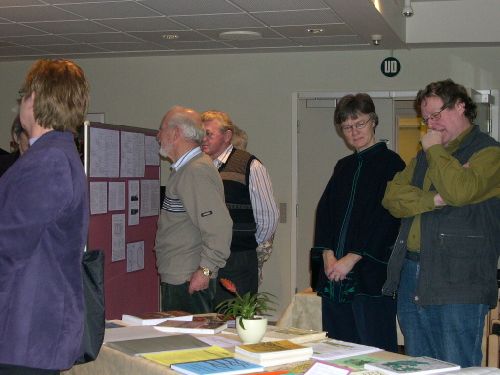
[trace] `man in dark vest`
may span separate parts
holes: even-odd
[[[273,195],[271,180],[266,169],[256,157],[243,150],[237,149],[231,143],[235,127],[227,113],[216,111],[207,111],[202,114],[202,120],[206,133],[202,143],[202,150],[211,157],[220,174],[223,181],[225,198],[233,223],[233,232],[231,246],[231,254],[224,268],[219,271],[219,278],[227,278],[234,282],[240,295],[247,292],[256,293],[259,285],[258,264],[258,252],[261,259],[269,256],[272,248],[272,241],[277,226],[279,215]],[[226,290],[218,282],[215,300],[215,305],[234,296]]]
[[[407,167],[389,182],[382,203],[395,217],[402,218],[400,231],[388,265],[388,276],[382,292],[388,295],[398,295],[397,314],[405,341],[405,353],[411,356],[428,356],[468,367],[481,365],[481,346],[485,316],[489,308],[495,307],[498,301],[497,264],[500,251],[500,144],[472,124],[476,116],[476,106],[463,86],[459,85],[449,79],[429,84],[417,94],[416,105],[428,130],[421,140],[422,149]]]

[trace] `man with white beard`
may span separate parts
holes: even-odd
[[[182,310],[194,313],[212,312],[214,308],[213,304],[216,288],[217,271],[224,266],[229,255],[232,232],[232,222],[224,201],[224,192],[221,178],[211,159],[201,151],[200,145],[204,135],[200,114],[189,108],[175,106],[166,113],[162,121],[157,137],[160,147],[160,155],[171,160],[171,173],[166,185],[165,198],[162,204],[157,233],[155,247],[158,271],[161,278],[162,310]]]

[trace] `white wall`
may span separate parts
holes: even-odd
[[[415,90],[432,81],[449,77],[467,86],[477,89],[500,88],[500,47],[460,49],[429,49],[396,51],[392,54],[401,61],[402,67],[400,74],[394,78],[387,78],[380,73],[380,61],[391,55],[391,51],[361,52],[352,51],[332,52],[286,53],[129,58],[111,59],[88,59],[76,60],[84,69],[91,84],[91,112],[104,112],[108,123],[157,128],[163,115],[169,107],[175,104],[190,106],[201,111],[214,108],[229,112],[236,123],[249,133],[249,150],[257,155],[269,169],[277,201],[287,203],[289,216],[293,211],[290,206],[291,196],[291,143],[292,93],[296,91],[344,91]],[[279,225],[273,256],[265,268],[265,280],[262,289],[279,295],[283,309],[289,301],[290,281],[290,221],[288,217],[287,223]],[[9,149],[9,130],[14,114],[10,109],[15,106],[16,95],[25,73],[32,61],[0,62],[0,148]]]

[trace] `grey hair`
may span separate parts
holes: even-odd
[[[200,145],[204,136],[205,136],[205,131],[202,126],[201,119],[200,115],[195,111],[191,109],[179,106],[174,106],[168,111],[173,113],[170,117],[167,123],[168,127],[180,129],[182,134],[185,139],[190,140]]]

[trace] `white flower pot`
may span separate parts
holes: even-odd
[[[266,317],[257,316],[253,319],[243,319],[244,330],[240,325],[240,321],[241,317],[236,317],[236,326],[238,334],[244,345],[245,344],[250,344],[257,343],[261,341],[265,334],[268,322]]]

